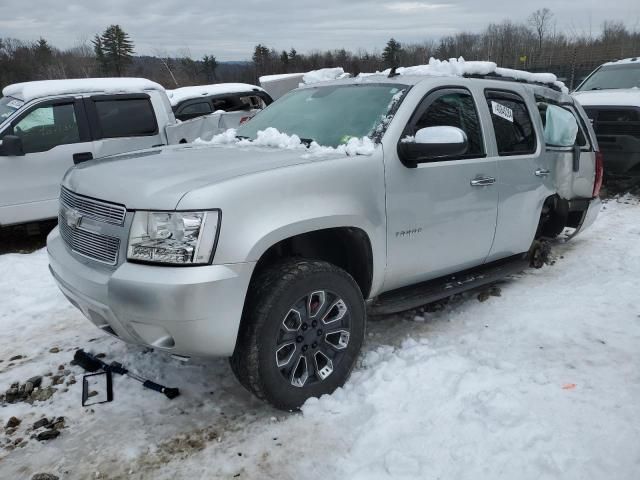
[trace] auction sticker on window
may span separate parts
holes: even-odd
[[[513,123],[513,110],[499,103],[492,101],[492,110],[493,114],[506,120]]]
[[[21,107],[23,103],[22,101],[16,100],[12,100],[8,102],[7,105],[8,106],[12,108],[17,109]]]

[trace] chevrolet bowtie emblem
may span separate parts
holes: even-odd
[[[83,217],[81,213],[77,210],[70,208],[66,208],[64,212],[65,219],[68,226],[75,229],[79,228],[82,222]]]

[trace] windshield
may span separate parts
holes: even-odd
[[[604,66],[591,75],[577,90],[581,91],[607,89],[627,89],[636,87],[640,88],[640,62],[635,63],[624,64]]]
[[[23,102],[20,100],[10,97],[2,97],[0,100],[0,124],[4,121],[14,113],[18,109],[22,106]]]
[[[386,84],[351,84],[314,87],[294,91],[283,97],[259,113],[250,121],[239,128],[236,135],[254,140],[257,136],[257,132],[272,126],[282,133],[299,136],[304,141],[314,141],[321,145],[335,147],[347,143],[350,138],[374,137],[375,134],[382,134],[404,95],[409,89],[408,85]]]

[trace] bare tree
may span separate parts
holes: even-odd
[[[171,67],[171,62],[172,60],[167,51],[159,49],[154,49],[155,56],[159,59],[170,75],[174,84],[176,88],[180,86],[177,80]]]
[[[535,31],[538,38],[538,49],[541,50],[543,42],[545,36],[549,30],[552,19],[554,15],[549,8],[543,8],[537,10],[530,15],[528,19],[528,23]]]

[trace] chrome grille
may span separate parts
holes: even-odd
[[[62,204],[75,210],[84,217],[91,218],[98,221],[118,225],[123,225],[126,214],[126,208],[123,206],[93,199],[76,194],[63,187],[60,194],[60,200]]]
[[[64,241],[74,252],[94,260],[114,266],[117,262],[120,243],[120,239],[116,237],[107,236],[76,228],[70,227],[61,211],[59,218],[59,227],[60,233]]]
[[[62,187],[60,195],[59,228],[62,239],[73,252],[96,261],[111,265],[117,265],[119,251],[124,231],[123,226],[126,215],[126,207],[79,195]]]

